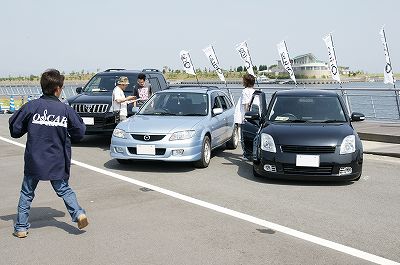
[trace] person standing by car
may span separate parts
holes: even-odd
[[[20,138],[27,132],[27,138],[24,159],[25,163],[24,168],[24,176],[21,189],[17,212],[17,219],[14,227],[14,231],[13,235],[19,238],[23,238],[27,236],[30,225],[28,221],[31,204],[35,195],[35,190],[39,181],[49,181],[58,196],[62,198],[73,221],[78,223],[78,228],[81,229],[88,225],[88,221],[84,210],[79,205],[77,201],[76,195],[69,185],[68,182],[70,176],[71,154],[71,141],[78,141],[83,138],[86,129],[82,119],[78,115],[70,106],[63,103],[59,100],[62,90],[64,81],[64,77],[58,70],[50,69],[43,73],[40,80],[43,95],[38,99],[32,100],[24,105],[9,118],[9,129],[12,138]]]
[[[130,83],[128,77],[124,76],[120,76],[117,82],[117,86],[114,89],[112,95],[112,107],[113,111],[119,111],[119,114],[120,122],[126,120],[127,118],[127,104],[134,100],[136,96],[127,96],[126,98],[124,92]]]
[[[139,107],[146,101],[151,97],[152,93],[150,83],[149,85],[146,81],[146,75],[142,73],[141,72],[138,76],[137,83],[134,90],[134,96],[136,96],[136,103],[135,107]]]
[[[253,94],[255,90],[254,88],[255,80],[254,76],[251,75],[247,73],[243,77],[243,84],[244,88],[235,108],[234,118],[234,122],[239,125],[240,125],[241,143],[243,151],[243,159],[248,160],[251,156],[251,154],[246,153],[246,150],[244,146],[243,132],[242,124],[243,126],[244,120],[245,112],[249,111],[250,104],[252,97]]]

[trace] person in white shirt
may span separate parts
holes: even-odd
[[[255,77],[249,74],[245,74],[243,77],[243,86],[245,87],[242,91],[241,97],[239,99],[235,108],[234,118],[234,122],[239,125],[240,125],[241,139],[241,143],[243,151],[243,159],[248,160],[251,156],[253,154],[249,154],[246,152],[243,140],[243,132],[242,128],[244,121],[245,112],[249,111],[250,104],[254,91]]]
[[[126,98],[124,92],[130,83],[128,78],[124,76],[120,76],[117,82],[117,86],[114,88],[112,96],[112,107],[113,111],[119,111],[120,121],[120,122],[126,120],[127,118],[127,106],[130,102],[135,100],[135,96],[127,96]]]

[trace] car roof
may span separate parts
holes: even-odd
[[[276,93],[277,96],[336,96],[334,97],[338,96],[337,92],[335,91],[322,90],[304,89],[294,89],[290,90],[286,90],[278,91]]]
[[[148,74],[148,73],[153,74],[160,74],[162,73],[158,70],[156,69],[152,69],[134,70],[124,69],[114,68],[110,68],[112,69],[108,69],[102,72],[99,72],[95,75],[116,75],[114,74],[122,75],[137,74],[141,73]]]
[[[161,91],[158,93],[175,92],[189,92],[202,93],[206,93],[210,91],[222,91],[216,86],[206,86],[188,85],[184,85],[182,86],[172,86],[168,87],[168,89]]]

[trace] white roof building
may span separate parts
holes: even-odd
[[[308,77],[321,78],[329,77],[331,73],[329,69],[328,63],[323,61],[318,60],[313,54],[310,53],[298,56],[291,59],[292,67],[295,74],[298,78],[304,77]],[[285,71],[280,60],[278,60],[278,64],[277,69],[280,72],[285,72]],[[338,67],[343,73],[348,74],[348,67]],[[342,70],[347,70],[346,72]]]

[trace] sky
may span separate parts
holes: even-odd
[[[228,70],[243,64],[235,48],[240,42],[247,41],[252,59],[254,65],[273,65],[279,59],[276,44],[282,40],[286,41],[290,57],[311,53],[315,55],[319,60],[328,61],[328,51],[322,39],[327,33],[332,33],[338,64],[342,66],[348,66],[353,71],[360,70],[370,73],[383,73],[385,62],[383,47],[378,33],[384,24],[392,65],[395,72],[400,72],[400,46],[399,21],[400,1],[396,0],[379,1],[375,0],[288,0],[284,1],[256,0],[237,1],[233,0],[168,0],[153,0],[149,1],[119,0],[108,1],[96,0],[9,0],[0,2],[0,77],[14,76],[39,75],[47,68],[55,68],[68,73],[81,70],[92,72],[109,68],[141,69],[146,68],[156,68],[161,70],[164,65],[174,69],[183,69],[179,56],[180,50],[189,50],[195,68],[213,68],[201,50],[212,43],[222,68]]]

